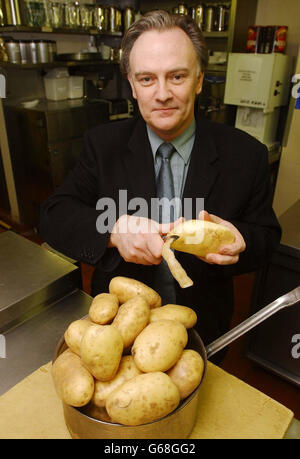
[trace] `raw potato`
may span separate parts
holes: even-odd
[[[116,315],[118,311],[119,303],[117,295],[106,293],[102,293],[96,296],[95,296],[91,304],[89,311],[89,315],[91,320],[95,323],[99,324],[104,325],[112,321]]]
[[[95,378],[101,381],[106,381],[112,379],[116,374],[122,356],[123,346],[123,340],[119,331],[111,325],[104,325],[92,324],[87,330],[82,339],[80,352],[82,361],[85,366]]]
[[[106,408],[109,415],[113,422],[131,426],[144,424],[155,420],[167,415],[177,407],[180,401],[180,395],[177,387],[166,373],[159,372],[141,374],[126,382],[112,393],[107,399]]]
[[[128,355],[129,356],[123,356],[120,363],[118,371],[114,378],[109,381],[104,382],[95,380],[95,390],[92,399],[92,403],[99,408],[103,408],[106,404],[106,400],[110,393],[120,386],[125,382],[142,373],[137,367],[132,356]]]
[[[178,388],[180,393],[180,398],[183,399],[192,393],[200,383],[201,381],[204,369],[204,362],[200,354],[196,351],[189,349],[185,349],[182,354],[178,361],[167,373]]]
[[[172,242],[171,247],[176,250],[193,254],[199,256],[204,257],[209,253],[217,253],[222,245],[231,244],[235,241],[235,236],[230,229],[225,226],[211,222],[202,220],[189,220],[181,223],[174,228],[167,236],[167,237],[175,235],[180,237]]]
[[[84,318],[86,319],[80,319],[72,322],[68,327],[64,335],[64,338],[67,345],[71,350],[79,356],[80,356],[80,348],[82,337],[83,335],[86,331],[92,324],[92,323],[89,318]]]
[[[57,393],[60,399],[67,404],[76,407],[81,407],[89,403],[94,393],[94,379],[88,371],[83,365],[79,356],[75,354],[69,349],[60,354],[53,364],[52,367],[52,375]]]
[[[130,299],[121,305],[116,316],[111,324],[119,330],[122,336],[124,343],[124,348],[128,347],[132,344],[139,333],[145,328],[149,321],[150,313],[150,309],[149,304],[143,296],[137,295]]]
[[[188,277],[186,272],[177,260],[171,248],[183,252],[189,253],[200,257],[204,257],[209,253],[217,253],[222,245],[231,244],[235,241],[235,236],[231,230],[225,226],[211,222],[202,220],[188,220],[178,224],[172,231],[167,234],[162,251],[162,255],[167,263],[172,274],[182,288],[186,288],[193,285],[193,281]]]
[[[137,295],[141,295],[145,297],[149,304],[151,309],[156,308],[161,306],[161,298],[157,292],[143,283],[134,279],[120,276],[118,276],[113,278],[110,282],[109,287],[109,293],[116,294],[121,304],[124,303],[133,297]]]
[[[197,316],[194,310],[188,307],[174,304],[167,304],[159,308],[151,310],[150,315],[150,323],[159,320],[165,319],[176,320],[183,324],[187,329],[192,328],[196,324],[197,320]]]
[[[175,364],[181,355],[183,350],[187,343],[188,337],[187,330],[180,322],[173,320],[160,320],[148,324],[137,337],[132,347],[132,354],[137,367],[143,372],[148,372],[167,371]]]

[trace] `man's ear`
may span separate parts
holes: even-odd
[[[137,99],[135,88],[132,80],[132,78],[128,73],[127,78],[131,87],[133,97],[136,99]]]
[[[202,90],[203,83],[204,77],[204,72],[200,72],[199,77],[198,75],[198,80],[196,90],[196,94],[200,94]]]

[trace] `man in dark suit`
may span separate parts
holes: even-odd
[[[198,317],[197,329],[206,345],[228,330],[233,309],[233,289],[232,276],[258,269],[267,261],[280,240],[281,231],[273,211],[266,147],[245,133],[234,128],[194,116],[195,96],[201,92],[204,70],[207,63],[207,52],[201,32],[188,16],[171,16],[164,12],[157,11],[145,16],[131,27],[124,38],[121,69],[128,79],[141,114],[137,118],[99,126],[86,134],[83,153],[77,166],[69,175],[64,183],[43,205],[41,214],[40,233],[54,248],[76,259],[96,266],[92,283],[92,295],[107,291],[110,279],[118,275],[135,278],[154,288],[162,295],[164,304],[174,302],[194,308]],[[152,218],[151,204],[161,188],[161,171],[164,166],[165,181],[172,180],[173,195],[183,202],[182,215],[187,211],[187,201],[191,218],[204,218],[229,227],[235,233],[235,242],[220,249],[219,254],[209,254],[204,260],[189,254],[176,252],[176,256],[195,285],[184,290],[169,276],[161,257],[163,236],[174,223],[158,223]],[[167,163],[159,153],[161,143],[171,145],[173,149]],[[203,197],[205,211],[200,212],[195,202]],[[147,203],[138,213],[135,205],[142,202]],[[130,205],[124,207],[124,196]],[[182,216],[176,211],[175,220]]]

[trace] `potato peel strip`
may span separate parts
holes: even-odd
[[[189,287],[193,285],[193,281],[188,277],[186,272],[176,258],[173,252],[170,247],[173,241],[174,237],[170,237],[165,239],[162,251],[162,256],[168,265],[170,271],[181,287],[181,288],[185,288]]]

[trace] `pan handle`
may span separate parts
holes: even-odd
[[[213,355],[220,350],[263,321],[278,311],[286,307],[291,306],[295,304],[300,301],[300,285],[299,287],[280,297],[268,305],[263,308],[253,315],[219,338],[214,341],[206,347],[207,358],[209,358]]]

